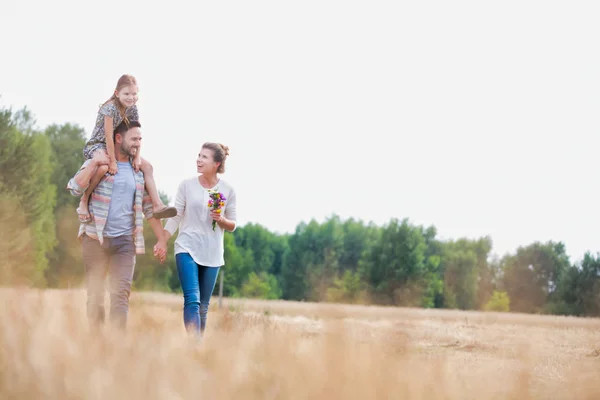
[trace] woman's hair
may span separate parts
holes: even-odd
[[[123,74],[119,79],[115,88],[115,92],[119,92],[123,88],[129,86],[137,86],[137,82],[134,76],[126,74]],[[111,101],[113,101],[117,108],[120,114],[123,121],[127,124],[129,124],[129,120],[126,116],[126,106],[121,103],[114,92],[113,95],[106,101],[102,105],[102,106],[106,104]]]
[[[213,151],[213,160],[220,163],[219,167],[216,172],[221,174],[225,172],[225,163],[226,159],[229,154],[229,147],[222,144],[210,142],[203,143],[202,149],[208,149]]]

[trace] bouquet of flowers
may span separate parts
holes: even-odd
[[[208,190],[209,196],[208,207],[218,214],[220,214],[225,204],[226,197],[220,192],[218,192],[218,188],[214,190]],[[212,228],[214,232],[216,226],[216,222],[214,219],[212,222]]]

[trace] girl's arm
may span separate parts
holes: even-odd
[[[109,116],[105,115],[104,118],[104,126],[106,142],[108,156],[109,158],[109,173],[114,174],[117,172],[117,166],[115,154],[114,140],[113,125],[113,118]]]
[[[136,172],[139,172],[141,165],[142,160],[141,155],[141,147],[137,152],[135,157],[133,161],[133,166]],[[131,113],[132,115],[131,120],[134,120],[139,121],[139,113],[138,109],[136,105],[134,105],[133,104]]]

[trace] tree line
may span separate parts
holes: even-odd
[[[381,226],[354,219],[343,219],[333,215],[321,224],[314,220],[299,223],[293,233],[277,234],[258,224],[251,223],[238,227],[234,233],[225,235],[224,296],[353,303],[453,309],[507,311],[585,316],[600,316],[600,254],[585,253],[581,261],[571,262],[562,242],[531,243],[501,257],[492,256],[492,239],[488,236],[475,239],[439,240],[434,226],[418,226],[406,219],[390,218],[389,222]],[[83,162],[82,149],[86,139],[85,130],[74,124],[51,125],[42,130],[36,129],[34,117],[27,108],[16,111],[0,108],[0,252],[2,259],[0,270],[0,284],[59,288],[80,287],[84,275],[80,246],[76,238],[79,225],[75,211],[78,199],[65,190],[66,183]],[[179,292],[180,287],[173,255],[162,265],[149,252],[138,257],[134,278],[134,289]],[[147,223],[145,232],[149,249],[155,241]],[[170,203],[170,199],[162,192],[164,202]],[[168,245],[172,250],[176,234]]]

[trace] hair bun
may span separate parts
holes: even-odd
[[[223,144],[219,144],[223,150],[225,154],[225,156],[228,156],[229,154],[229,147]]]

